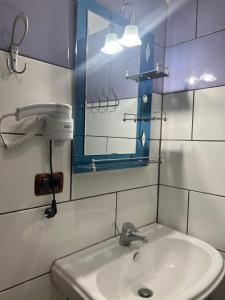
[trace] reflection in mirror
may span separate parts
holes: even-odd
[[[105,44],[105,38],[107,34],[114,33],[119,37],[123,35],[124,28],[88,10],[87,19],[87,44],[86,55],[87,59],[86,64],[86,91],[85,130],[84,155],[126,154],[136,153],[137,122],[124,122],[123,119],[125,113],[137,115],[138,106],[138,84],[130,80],[126,80],[125,76],[128,69],[130,73],[137,74],[140,72],[140,47],[125,48],[119,53],[112,55],[107,54],[101,51]]]
[[[140,46],[127,47],[120,40],[124,35],[125,28],[131,21],[119,12],[114,12],[93,0],[78,0],[77,13],[77,29],[76,44],[75,91],[74,103],[75,107],[75,132],[73,158],[73,169],[75,173],[91,172],[107,170],[129,168],[145,166],[149,164],[150,138],[150,125],[152,94],[152,80],[143,80],[137,82],[126,77],[127,72],[133,76],[153,69],[154,55],[154,35],[149,33],[142,37]],[[110,40],[111,46],[108,48]]]

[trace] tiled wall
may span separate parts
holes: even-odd
[[[63,194],[57,194],[58,208],[58,214],[54,219],[48,220],[44,217],[44,210],[51,202],[51,196],[35,197],[34,192],[34,174],[49,172],[49,145],[41,135],[35,137],[31,143],[13,152],[7,152],[1,145],[0,150],[0,279],[0,300],[66,300],[51,282],[50,269],[54,260],[109,238],[115,236],[115,228],[113,223],[117,220],[119,227],[125,221],[129,220],[139,227],[156,221],[158,185],[158,166],[154,165],[144,168],[114,171],[92,174],[81,174],[71,175],[71,142],[63,145],[54,145],[53,152],[53,165],[54,171],[63,171],[65,178]],[[19,6],[16,0],[0,0],[0,114],[14,111],[16,107],[34,103],[45,103],[52,101],[72,104],[72,73],[71,69],[73,59],[68,53],[73,40],[70,36],[73,31],[71,17],[73,0],[54,1],[50,0],[36,3],[29,0],[21,0]],[[14,16],[20,11],[27,13],[30,21],[30,28],[28,36],[21,49],[24,56],[20,56],[20,65],[27,61],[27,71],[22,75],[18,76],[9,74],[6,65],[7,52],[11,28]],[[26,124],[23,122],[16,126],[12,118],[3,123],[3,130],[7,135],[7,139],[13,139],[26,132]],[[160,122],[156,121],[151,128],[152,148],[151,155],[159,155]],[[165,24],[161,25],[155,24],[155,30],[160,51],[155,53],[163,60],[164,51]],[[154,93],[153,98],[153,107],[157,110],[161,109],[162,95]],[[162,1],[143,1],[147,5],[152,2],[157,12],[157,3],[165,3]],[[151,19],[141,17],[141,10],[138,8],[138,18],[146,21]],[[158,82],[158,88],[154,90],[162,93],[162,82]],[[146,13],[148,6],[144,6],[142,13]],[[154,12],[149,5],[149,11]]]
[[[34,192],[34,174],[49,172],[49,159],[48,144],[42,136],[36,136],[31,143],[13,152],[7,152],[1,145],[0,150],[0,245],[0,263],[1,267],[0,276],[0,299],[20,300],[37,299],[48,300],[65,299],[52,285],[49,272],[52,264],[55,259],[74,252],[114,236],[115,232],[114,223],[116,218],[119,225],[128,220],[132,221],[137,226],[142,226],[156,221],[156,216],[158,181],[158,165],[143,168],[93,174],[78,174],[71,176],[71,144],[66,142],[64,146],[55,145],[53,150],[54,158],[53,165],[55,171],[63,171],[65,176],[64,190],[62,194],[57,195],[58,207],[58,214],[53,220],[47,220],[44,216],[44,210],[51,201],[51,196],[35,197]],[[59,76],[62,83],[68,80],[68,71],[63,68],[29,59],[27,72],[18,78],[14,75],[0,79],[1,97],[0,109],[3,113],[13,111],[16,106],[30,103],[64,99],[63,102],[71,103],[70,85],[62,91],[58,86]],[[16,127],[13,119],[3,127],[8,139],[16,138],[25,131],[22,126]],[[159,147],[159,138],[151,143],[157,154]],[[5,64],[6,52],[0,51],[1,60],[1,66]],[[156,106],[161,102],[161,95],[154,94]],[[156,124],[154,130],[156,138],[159,131]],[[38,90],[36,90],[36,79],[38,83]]]
[[[163,109],[168,115],[168,122],[162,124],[162,132],[161,151],[165,161],[160,170],[160,185],[158,218],[159,222],[168,226],[206,241],[218,249],[224,256],[225,248],[225,187],[224,183],[225,173],[225,123],[224,119],[225,103],[225,57],[224,53],[225,37],[225,20],[224,16],[225,6],[225,0],[191,0],[187,1],[171,0],[169,4],[169,15],[167,23],[167,34],[166,65],[170,70],[170,77],[164,81]],[[224,282],[210,298],[212,300],[223,300],[225,296],[225,285]],[[209,82],[208,78],[214,79]]]

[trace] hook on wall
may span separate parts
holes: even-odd
[[[16,17],[13,24],[12,36],[11,40],[10,49],[10,58],[7,59],[7,65],[10,72],[13,73],[21,74],[25,72],[26,70],[26,62],[23,70],[19,71],[17,69],[17,60],[19,52],[19,48],[26,37],[28,32],[28,17],[23,13],[19,13]],[[16,39],[15,36],[16,28],[17,24],[19,21],[23,21],[25,28],[24,32],[21,38],[17,43],[15,40]]]

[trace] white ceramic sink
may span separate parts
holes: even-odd
[[[222,279],[224,275],[224,262],[219,252],[209,245],[203,242],[172,230],[157,223],[146,228],[141,232],[149,238],[149,242],[145,245],[138,242],[133,243],[130,247],[123,247],[119,245],[118,238],[114,238],[105,242],[64,258],[57,260],[52,268],[52,276],[55,283],[64,294],[71,300],[83,299],[88,300],[139,300],[143,299],[138,295],[138,291],[142,288],[147,288],[153,292],[152,300],[197,300],[204,299],[215,289]]]

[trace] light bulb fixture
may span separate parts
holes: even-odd
[[[123,36],[119,41],[124,47],[133,47],[142,45],[142,42],[139,36],[138,27],[135,25],[127,25],[125,28]]]
[[[104,45],[102,49],[101,47],[101,52],[111,55],[116,54],[122,51],[123,49],[122,45],[119,42],[118,35],[115,33],[111,33],[113,32],[106,34],[105,40],[105,44]]]
[[[125,7],[130,6],[131,8],[131,13],[129,17],[130,24],[126,26],[124,32],[123,37],[118,41],[125,47],[133,47],[142,45],[142,42],[139,35],[139,30],[137,26],[135,24],[135,12],[133,3],[124,0],[123,3],[120,14],[123,16],[125,16]]]

